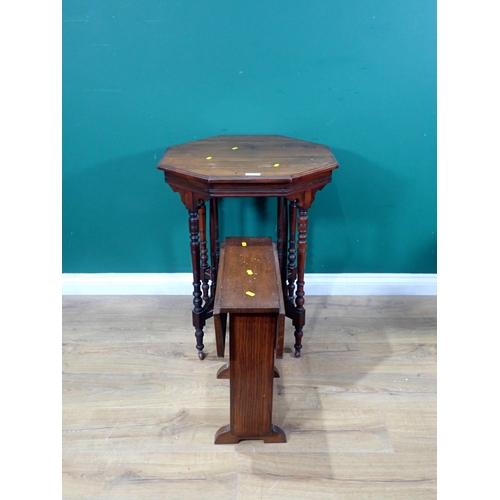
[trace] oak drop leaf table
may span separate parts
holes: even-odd
[[[305,324],[304,291],[304,278],[307,243],[308,212],[318,191],[331,181],[332,171],[339,166],[328,146],[278,135],[225,135],[199,140],[169,147],[157,167],[164,172],[165,181],[180,197],[189,214],[190,247],[193,276],[193,321],[199,358],[204,360],[203,329],[207,320],[213,316],[220,251],[219,234],[218,199],[228,197],[277,197],[277,250],[283,290],[286,317],[291,318],[295,331],[295,356],[299,357],[302,346],[303,328]],[[209,208],[209,223],[207,228],[206,205],[208,201]],[[281,358],[283,353],[282,348],[277,350],[276,357]],[[218,348],[218,355],[222,358],[223,354]]]

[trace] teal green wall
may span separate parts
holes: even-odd
[[[185,272],[190,270],[187,213],[176,194],[165,184],[157,163],[167,146],[220,134],[279,134],[329,145],[341,166],[333,174],[333,182],[318,193],[310,212],[307,264],[308,272],[351,273],[436,273],[436,0],[312,0],[307,2],[210,0],[63,0],[63,272]],[[222,217],[224,235],[274,235],[275,200],[223,200]]]

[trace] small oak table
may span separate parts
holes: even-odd
[[[272,423],[274,377],[279,377],[279,373],[274,366],[274,354],[284,330],[285,311],[276,245],[269,237],[228,237],[221,247],[218,287],[213,311],[217,343],[222,345],[223,355],[226,332],[226,324],[229,315],[229,340],[230,362],[219,369],[216,378],[228,378],[230,387],[230,424],[220,428],[215,435],[215,444],[229,444],[250,439],[261,439],[268,443],[283,443],[287,441],[284,431]]]
[[[339,166],[328,146],[277,135],[229,135],[208,138],[169,147],[158,164],[158,169],[164,171],[165,182],[179,195],[189,213],[189,224],[191,257],[193,276],[193,321],[199,358],[204,360],[203,329],[208,318],[212,317],[216,290],[220,248],[219,235],[218,199],[226,197],[277,197],[277,248],[285,305],[285,315],[290,318],[295,329],[295,356],[299,358],[305,322],[304,293],[304,276],[306,259],[308,212],[316,193],[331,181],[332,171]],[[207,201],[209,205],[209,224],[207,229],[206,210]],[[281,348],[277,354],[278,359],[283,353]]]

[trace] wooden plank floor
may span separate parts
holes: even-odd
[[[307,297],[307,318],[301,359],[293,358],[293,330],[287,318],[284,359],[275,361],[282,378],[276,379],[273,422],[286,432],[287,444],[266,444],[253,440],[234,445],[214,446],[213,441],[216,430],[229,422],[229,381],[216,379],[217,370],[226,360],[217,359],[212,319],[206,329],[204,362],[197,359],[189,296],[67,296],[63,298],[63,499],[292,499],[407,500],[436,498],[436,298],[427,296],[363,297]]]

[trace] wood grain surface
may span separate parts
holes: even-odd
[[[222,243],[218,283],[218,288],[214,308],[214,314],[232,312],[273,313],[279,313],[283,301],[281,293],[281,283],[279,275],[271,238],[259,238],[229,237]]]
[[[215,178],[219,182],[226,180],[230,181],[241,178],[253,179],[251,174],[256,174],[263,179],[270,177],[288,183],[294,176],[306,173],[324,170],[331,171],[339,166],[329,148],[324,145],[277,135],[235,135],[233,136],[217,136],[190,142],[169,147],[159,163],[158,168],[165,171],[187,173],[195,177],[202,177],[210,180]]]
[[[281,377],[275,380],[273,422],[286,432],[287,444],[265,444],[259,441],[244,441],[236,445],[214,446],[213,436],[222,423],[229,421],[229,381],[215,378],[224,361],[217,358],[212,321],[208,323],[205,338],[207,358],[201,363],[192,351],[191,306],[189,297],[155,296],[63,297],[63,454],[62,459],[63,499],[192,499],[322,499],[436,499],[436,297],[307,297],[308,316],[301,359],[293,357],[293,328],[287,324],[284,358],[276,361]]]

